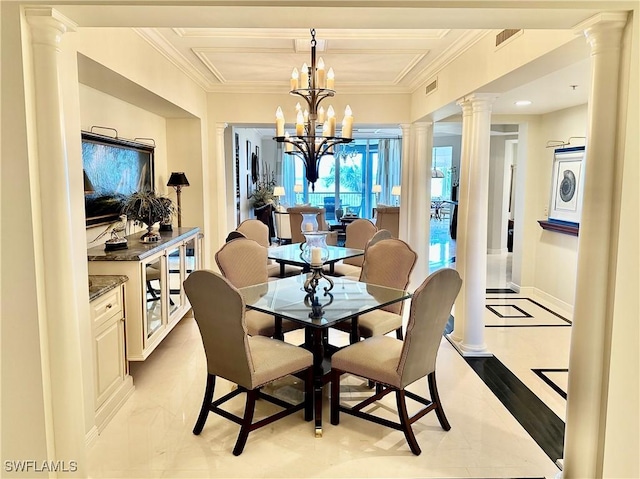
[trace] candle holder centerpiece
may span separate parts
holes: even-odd
[[[315,295],[320,280],[324,278],[330,285],[324,287],[325,294],[333,288],[334,284],[332,280],[324,275],[323,265],[329,256],[329,251],[326,242],[327,231],[313,231],[304,233],[306,241],[303,245],[301,256],[304,261],[309,264],[310,272],[304,284],[304,290],[310,294]]]

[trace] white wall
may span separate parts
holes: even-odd
[[[151,138],[155,141],[154,162],[154,187],[157,193],[165,195],[168,191],[166,185],[168,180],[167,165],[167,127],[165,119],[159,116],[106,94],[80,84],[80,117],[81,129],[85,131],[91,131],[92,126],[102,126],[116,129],[119,138],[132,140],[136,138]],[[109,239],[109,234],[94,242],[93,241],[107,226],[100,226],[87,228],[86,233],[88,247],[96,246]],[[96,128],[92,132],[109,136],[115,135],[112,131]],[[148,141],[139,140],[143,143],[152,144]]]
[[[540,294],[560,303],[572,311],[575,295],[576,275],[578,248],[578,238],[547,230],[538,227],[536,231],[537,243],[535,261],[535,276],[533,285]],[[587,105],[581,105],[542,116],[540,125],[542,138],[547,140],[560,139],[566,140],[572,136],[585,136],[587,124]],[[539,171],[539,187],[540,195],[531,195],[533,210],[537,212],[537,219],[546,219],[544,214],[549,205],[551,185],[551,176],[554,148],[546,148],[546,140],[544,145],[538,145],[537,152],[538,160],[535,164]],[[574,144],[581,145],[580,140],[574,140]],[[586,158],[586,162],[599,160]]]

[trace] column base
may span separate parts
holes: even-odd
[[[445,337],[459,353],[462,357],[492,357],[493,355],[486,347],[484,344],[481,348],[476,347],[472,348],[463,344],[462,341],[457,341],[452,338],[450,334],[446,334]]]

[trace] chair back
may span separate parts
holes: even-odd
[[[236,230],[234,230],[229,233],[225,240],[225,244],[227,242],[229,242],[235,239],[242,238],[246,238],[246,236],[240,232]]]
[[[287,209],[290,218],[290,222],[292,243],[301,243],[306,241],[302,231],[302,213],[316,213],[316,217],[318,225],[318,229],[321,231],[328,231],[329,229],[325,217],[325,209],[320,207],[304,206],[294,206]]]
[[[270,247],[269,227],[261,221],[256,219],[246,219],[235,229],[246,237],[253,240],[262,246],[266,247]]]
[[[325,196],[323,199],[326,217],[327,220],[337,220],[335,213],[336,208],[335,197],[333,196]]]
[[[364,250],[367,244],[377,231],[376,227],[369,219],[357,219],[350,223],[346,227],[346,234],[345,247]],[[362,267],[364,259],[363,255],[358,257],[348,258],[343,260],[343,263]]]
[[[366,250],[369,247],[378,242],[382,240],[388,239],[392,239],[393,237],[391,233],[387,230],[383,229],[378,229],[375,233],[367,243],[364,249]]]
[[[412,297],[409,318],[401,355],[397,371],[401,378],[401,383],[403,387],[435,371],[437,354],[445,327],[450,315],[453,305],[461,287],[462,281],[458,272],[450,268],[443,268],[433,273],[417,288]]]
[[[245,302],[236,288],[226,279],[220,275],[210,270],[198,270],[191,273],[184,282],[185,291],[193,310],[194,316],[201,334],[207,361],[208,373],[219,376],[247,388],[252,388],[252,379],[254,368],[250,353],[245,320]]]
[[[397,289],[406,289],[409,283],[410,276],[417,259],[417,255],[406,242],[394,238],[379,241],[366,248],[360,277],[360,281]],[[383,307],[384,310],[398,314],[402,313],[404,301]]]
[[[399,214],[400,206],[386,206],[378,205],[376,208],[376,219],[375,223],[378,229],[385,229],[389,231],[395,239],[399,237]]]
[[[267,254],[267,248],[248,238],[238,238],[224,244],[215,255],[216,262],[223,276],[232,284],[237,288],[240,288],[268,282]]]

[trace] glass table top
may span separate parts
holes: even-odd
[[[302,243],[295,243],[291,244],[268,247],[268,258],[278,261],[285,261],[291,264],[306,265],[307,263],[302,259],[301,255],[302,251],[301,247]],[[343,259],[360,256],[364,255],[364,250],[359,249],[334,246],[329,245],[328,247],[328,258],[325,262],[325,264],[334,263]]]
[[[239,289],[248,308],[295,321],[315,328],[326,328],[337,323],[396,302],[411,298],[410,292],[365,283],[342,277],[330,277],[335,286],[327,293],[323,290],[330,285],[326,280],[321,279],[314,297],[308,297],[305,303],[307,294],[303,287],[307,274],[303,274]],[[324,311],[319,317],[311,318],[311,303],[315,298]]]

